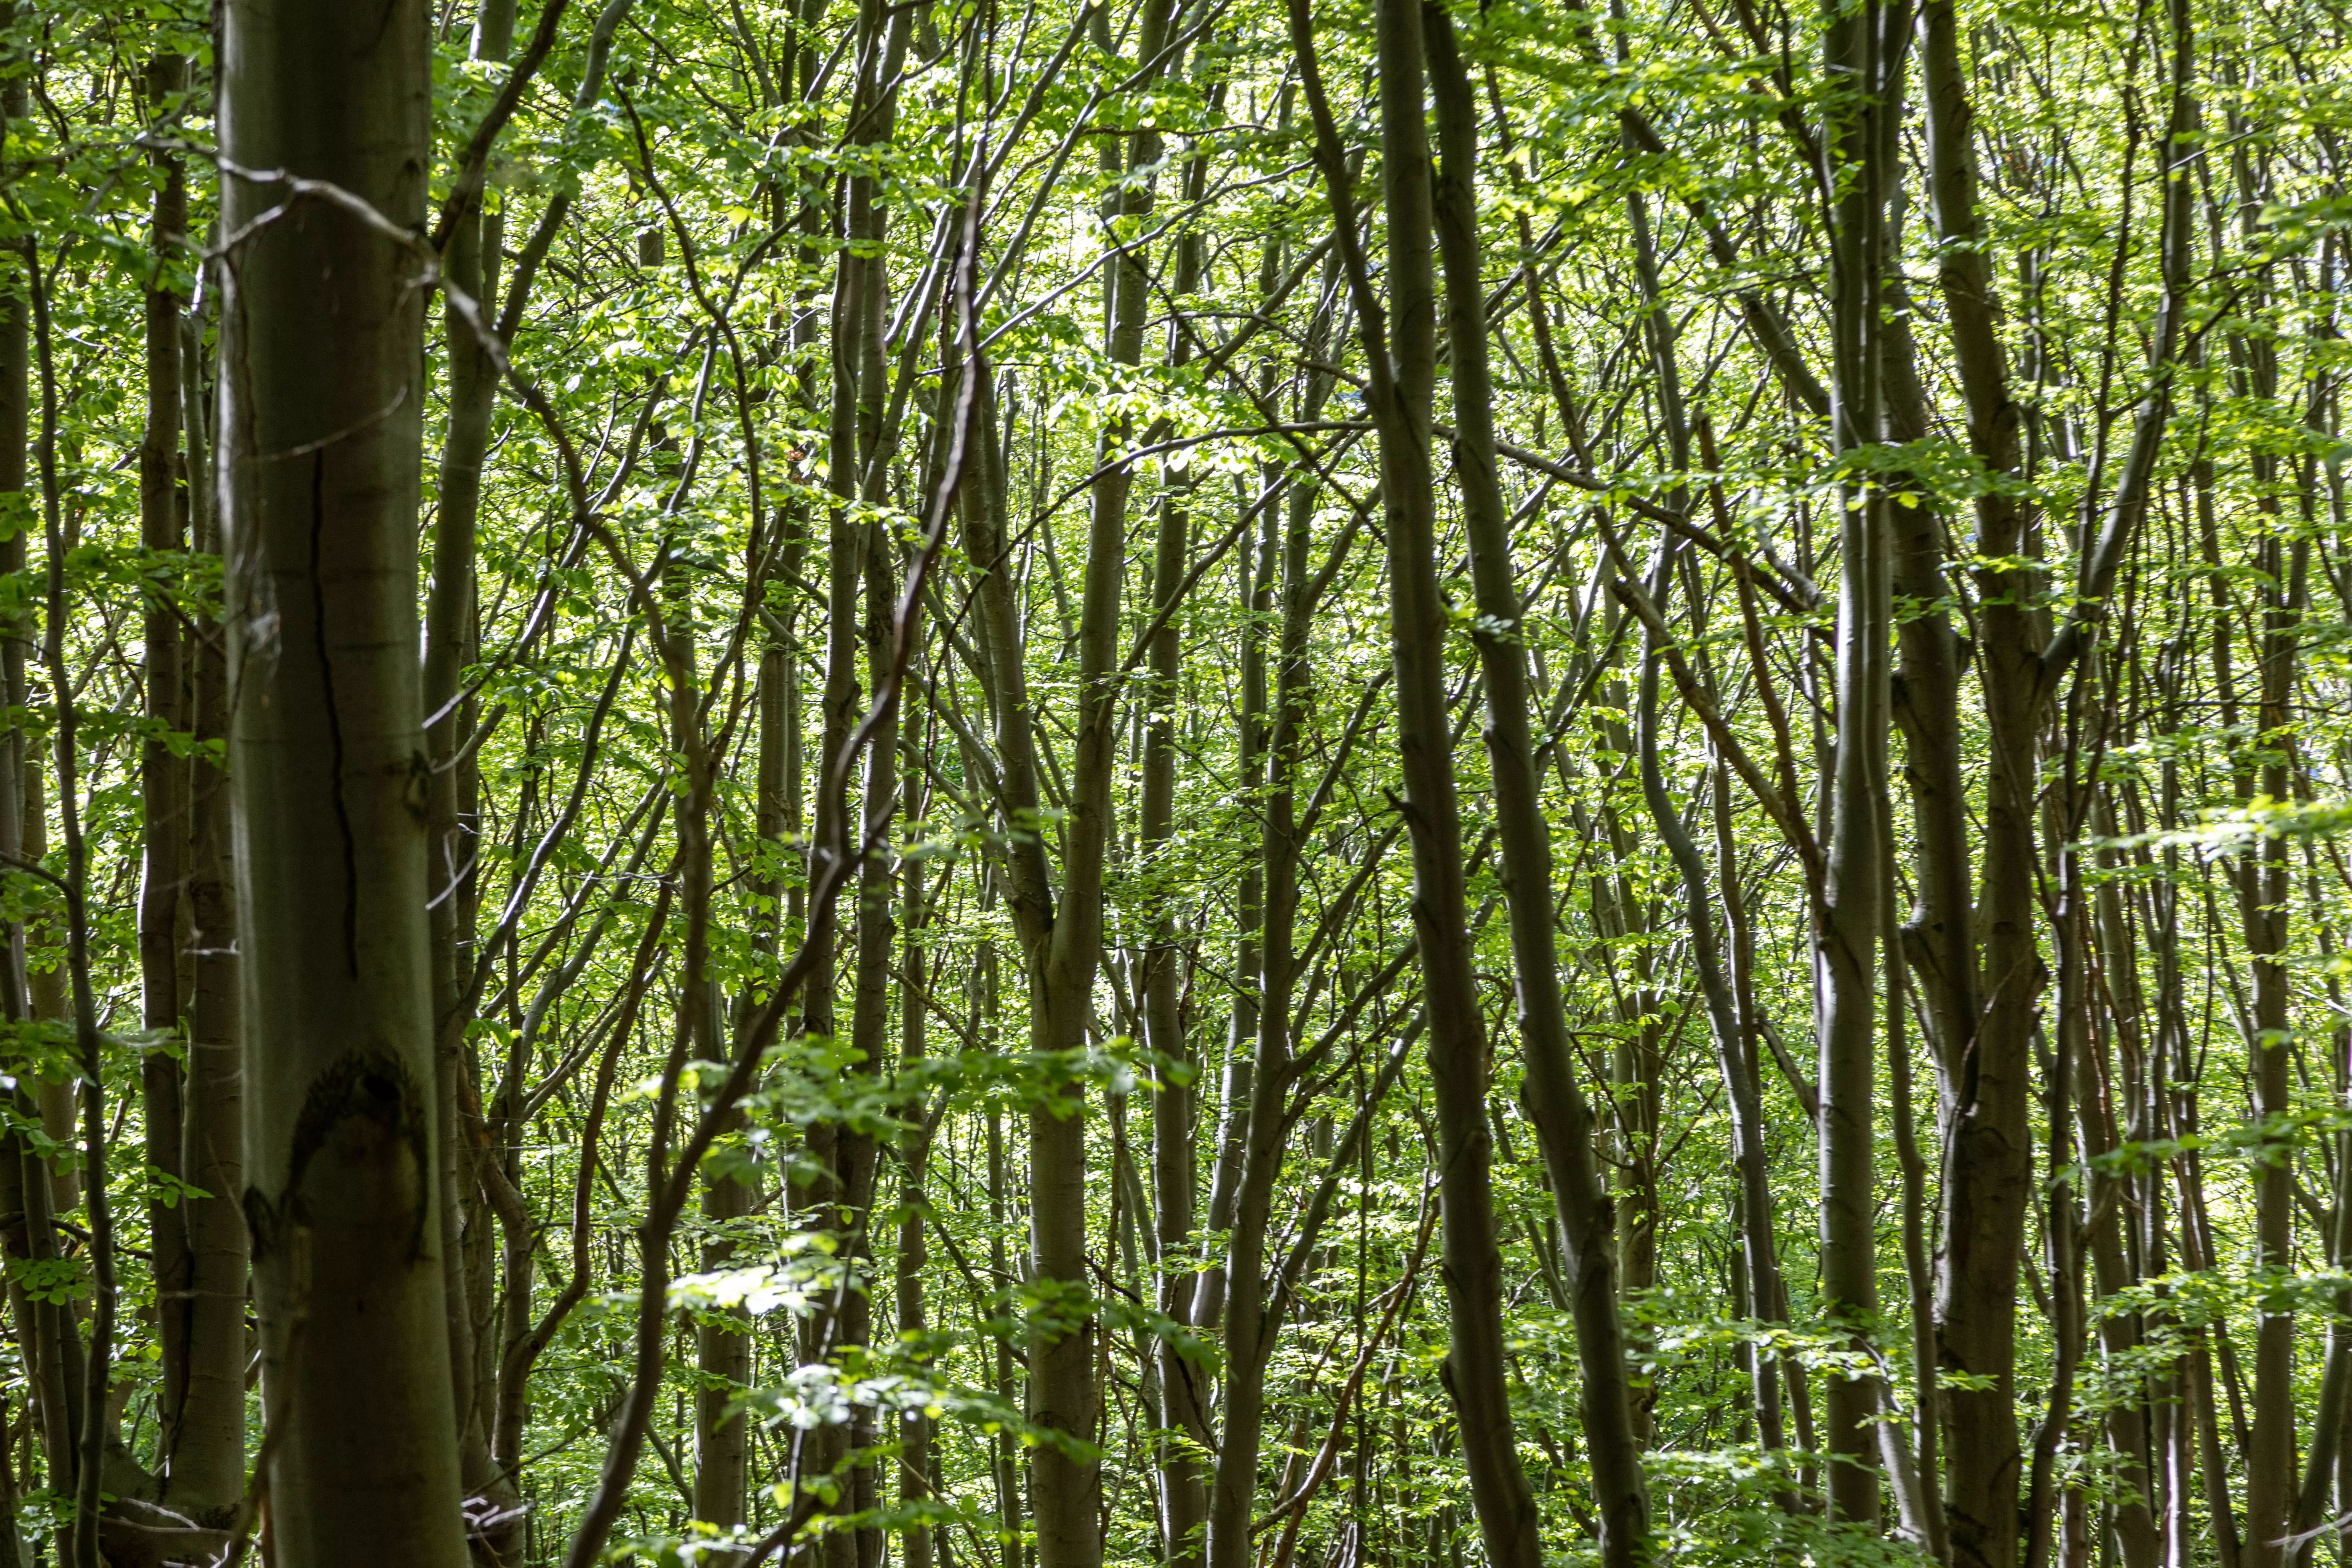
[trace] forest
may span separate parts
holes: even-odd
[[[2352,523],[2345,479],[2352,13],[2336,0],[0,0],[0,1568],[2307,1568],[2352,1565]]]

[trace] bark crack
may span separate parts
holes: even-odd
[[[326,628],[327,619],[321,565],[322,538],[326,510],[323,498],[325,453],[313,453],[310,584],[313,599],[312,618],[313,639],[325,700],[324,710],[330,742],[332,799],[342,847],[344,879],[343,922],[347,960],[353,978],[360,971],[357,934],[358,900],[355,838],[345,793],[345,751]]]

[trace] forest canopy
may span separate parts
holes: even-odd
[[[0,0],[0,1567],[1654,1568],[2290,1568],[2352,1559],[2352,532],[2342,467],[2352,21],[2334,0],[1618,0],[1591,10],[1525,0]]]

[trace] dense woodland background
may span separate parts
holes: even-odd
[[[1592,12],[1525,0],[21,0],[0,9],[0,1087],[8,1329],[0,1363],[0,1563],[971,1568],[1505,1568],[1648,1563],[2274,1568],[2352,1557],[2351,527],[2341,466],[2352,21],[2336,0],[1618,0]]]

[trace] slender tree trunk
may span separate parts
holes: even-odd
[[[1956,1026],[1938,1043],[1943,1100],[1949,1110],[1937,1313],[1948,1467],[1946,1504],[1956,1562],[1964,1568],[2010,1568],[2019,1554],[2017,1500],[2022,1475],[2014,1414],[2016,1285],[2032,1182],[2030,1040],[2036,1004],[2046,976],[2036,939],[2034,809],[2042,668],[2028,571],[1996,565],[1978,572],[1981,619],[1979,656],[1990,744],[1982,845],[1980,984],[1973,1032]],[[1966,400],[1971,448],[1992,473],[2019,473],[2021,412],[2012,399],[1989,265],[1979,244],[1973,121],[1951,0],[1926,0],[1921,17],[1931,203],[1942,247],[1939,280]],[[1979,553],[2000,562],[2021,553],[2022,518],[2012,496],[1990,488],[1978,500]],[[1939,989],[1947,1006],[1957,1005],[1949,984]]]
[[[2046,1087],[2042,1096],[2049,1174],[2042,1228],[2051,1298],[2052,1371],[2046,1406],[2035,1431],[2025,1497],[2027,1568],[2046,1568],[2068,1544],[2059,1537],[2080,1510],[2079,1496],[2063,1496],[2057,1453],[2073,1428],[2074,1391],[2084,1348],[2084,1313],[2080,1261],[2080,1195],[2065,1176],[2079,1158],[2074,1134],[2080,1066],[2086,1047],[2087,967],[2081,868],[2073,854],[2062,852],[2058,870],[2059,895],[2054,921],[2060,984],[2057,1013],[2048,1032]],[[2049,811],[2051,835],[2063,844],[2070,837],[2059,812],[2073,802],[2065,800]],[[2071,796],[2072,778],[2061,789]]]
[[[1969,802],[1963,770],[1960,640],[1945,605],[1953,593],[1943,543],[1949,519],[1935,505],[1887,508],[1890,586],[1903,611],[1896,620],[1890,719],[1904,739],[1901,784],[1911,806],[1911,911],[1900,926],[1893,880],[1896,854],[1889,810],[1881,814],[1886,885],[1881,920],[1893,928],[1887,1006],[1892,1110],[1903,1184],[1903,1227],[1915,1380],[1915,1449],[1938,1557],[1950,1557],[1940,1492],[1941,1414],[1934,1272],[1927,1237],[1927,1156],[1918,1147],[1910,1051],[1904,1028],[1906,995],[1913,995],[1932,1063],[1965,1061],[1979,1018]],[[1918,367],[1909,289],[1899,268],[1888,268],[1880,350],[1888,438],[1906,444],[1927,438],[1933,421]],[[1888,247],[1899,255],[1907,195],[1897,183],[1888,219]],[[1889,112],[1879,129],[1883,136],[1900,134],[1900,116]],[[1951,1107],[1940,1095],[1932,1126],[1941,1130]],[[1936,1082],[1948,1095],[1953,1076],[1939,1070]]]
[[[52,1297],[30,1304],[32,1359],[45,1458],[52,1489],[68,1493],[78,1483],[84,1405],[86,1363],[74,1305]],[[25,1147],[22,1182],[27,1256],[37,1264],[55,1264],[64,1256],[57,1217],[78,1203],[77,1175],[59,1151],[47,1153],[28,1142]],[[32,744],[24,745],[21,795],[22,857],[38,864],[48,853],[47,769]],[[69,1144],[73,1135],[73,1099],[44,1079],[30,1095],[19,1088],[18,1110],[57,1143]],[[45,1021],[57,1021],[62,1009],[57,992],[63,966],[55,966],[28,984],[29,1016]],[[19,664],[20,695],[30,697],[29,666]]]
[[[22,285],[13,277],[10,289],[0,300],[0,492],[27,507],[29,371],[27,305]],[[31,1256],[30,1190],[38,1163],[23,1133],[13,1127],[0,1136],[0,1241],[10,1262]],[[5,1298],[26,1384],[26,1419],[29,1448],[45,1449],[48,1425],[42,1415],[51,1397],[37,1312],[12,1267]],[[0,732],[0,854],[14,858],[23,854],[25,732],[12,721]],[[0,925],[0,1021],[17,1026],[28,1016],[23,923],[11,921]],[[13,613],[0,622],[0,699],[16,713],[25,702],[25,618]],[[23,76],[0,81],[0,118],[12,120],[26,111],[28,93]],[[10,1568],[26,1560],[16,1526],[13,1472],[5,1500],[10,1513],[0,1545],[10,1552]],[[20,528],[0,543],[0,569],[13,576],[25,566],[25,533]],[[32,1098],[21,1085],[10,1091],[11,1109],[21,1118],[34,1110]],[[0,1468],[14,1468],[14,1436],[0,1444]],[[0,2],[0,26],[15,24],[15,5]],[[0,1402],[0,1426],[10,1419],[5,1404]]]
[[[855,249],[872,204],[871,174],[853,174],[841,190],[830,341],[831,395],[827,423],[827,482],[834,500],[827,509],[824,664],[820,698],[819,776],[829,777],[857,721],[861,700],[859,610],[863,596],[866,532],[853,514],[858,486],[858,380],[866,360],[862,339],[872,315],[861,298],[876,276]],[[825,1167],[817,1225],[845,1233],[855,1257],[864,1216],[851,1206],[870,1188],[873,1140],[860,1130],[826,1125],[812,1129],[812,1152]],[[851,133],[862,145],[872,141],[874,86],[886,19],[879,0],[859,0],[853,37]],[[803,1012],[808,1035],[831,1040],[841,1032],[835,995],[839,917],[826,910],[809,934],[814,954]],[[824,857],[838,853],[852,831],[843,816],[853,809],[853,791],[819,789],[810,838],[809,882],[814,886]],[[836,1510],[854,1511],[849,1476],[836,1474],[856,1441],[851,1428],[871,1418],[853,1411],[848,1425],[827,1424],[812,1436],[809,1468],[843,1487]],[[837,1310],[820,1313],[810,1323],[811,1348],[864,1342],[865,1302],[844,1295]],[[857,1568],[861,1531],[828,1531],[820,1546],[824,1568]],[[698,1441],[715,1441],[715,1434],[698,1431]]]
[[[1000,1312],[1009,1310],[1016,1284],[1006,1237],[1011,1223],[1008,1213],[1009,1184],[1001,1111],[992,1103],[988,1110],[986,1131],[991,1277],[1002,1296],[990,1306]],[[1014,1432],[1001,1431],[991,1444],[991,1466],[997,1500],[1002,1552],[997,1568],[1020,1568],[1034,1560],[1025,1548],[1019,1440]],[[999,998],[999,962],[994,943],[983,941],[976,963],[976,993],[983,1042],[996,1044],[994,1021]],[[1023,1409],[1024,1395],[1013,1354],[1011,1333],[1001,1329],[993,1334],[993,1389],[1008,1409]]]
[[[1277,646],[1276,691],[1265,752],[1258,885],[1262,897],[1256,1003],[1257,1035],[1247,1080],[1251,1088],[1225,1265],[1227,1297],[1223,1316],[1224,1377],[1216,1462],[1207,1506],[1206,1561],[1210,1568],[1248,1568],[1266,1410],[1266,1370],[1278,1324],[1271,1320],[1266,1255],[1269,1227],[1289,1130],[1286,1100],[1292,1079],[1300,843],[1297,830],[1297,789],[1301,728],[1306,719],[1309,673],[1306,659],[1310,493],[1303,485],[1283,539],[1281,576],[1283,612]]]
[[[2090,894],[2086,917],[2093,924],[2098,949],[2096,973],[2105,987],[2107,1017],[2121,1070],[2082,1074],[2078,1099],[2083,1155],[2095,1164],[2116,1144],[2118,1099],[2136,1143],[2156,1140],[2146,1115],[2149,1067],[2138,953],[2117,887],[2104,877]],[[2126,1393],[2110,1405],[2105,1425],[2123,1481],[2137,1494],[2114,1507],[2114,1533],[2124,1568],[2154,1568],[2162,1547],[2154,1503],[2164,1491],[2160,1441],[2151,1432],[2174,1415],[2177,1396],[2158,1398],[2154,1390],[2170,1380],[2158,1369],[2135,1376],[2129,1369],[2145,1364],[2145,1320],[2140,1312],[2106,1310],[2097,1314],[2101,1351]],[[2095,1177],[2089,1186],[2084,1240],[2095,1293],[2105,1298],[2161,1273],[2161,1216],[2132,1212],[2151,1200],[2148,1183],[2137,1174]],[[2099,785],[2090,821],[2095,838],[2118,837],[2107,789]],[[2127,1242],[2140,1254],[2136,1280],[2127,1256]]]
[[[1096,497],[1078,631],[1080,702],[1058,897],[1049,874],[1038,765],[1006,518],[1007,496],[989,368],[978,363],[975,417],[981,438],[963,500],[966,554],[978,576],[975,626],[995,720],[997,761],[1007,829],[1003,879],[1029,981],[1031,1047],[1071,1061],[1085,1046],[1101,931],[1103,868],[1109,827],[1108,774],[1117,758],[1114,709],[1120,578],[1124,552],[1124,495]],[[1085,1101],[1075,1083],[1033,1108],[1029,1115],[1030,1280],[1042,1304],[1032,1323],[1026,1382],[1029,1420],[1061,1436],[1031,1448],[1031,1504],[1041,1568],[1093,1568],[1100,1555],[1095,1322],[1087,1268]]]
[[[194,1190],[182,1199],[190,1255],[186,1384],[164,1500],[206,1523],[224,1523],[245,1490],[246,1468],[248,1269],[243,1137],[244,1046],[231,823],[231,788],[225,767],[208,759],[227,741],[230,721],[225,620],[206,617],[189,638],[193,730],[200,750],[192,768],[187,876],[190,989],[184,1151],[186,1178]],[[220,557],[222,538],[204,411],[212,406],[187,355],[188,478],[197,554]],[[187,334],[192,345],[202,339],[193,321]]]
[[[1457,433],[1454,451],[1482,629],[1476,639],[1486,698],[1487,731],[1527,1089],[1567,1241],[1566,1269],[1581,1372],[1581,1409],[1593,1477],[1603,1563],[1620,1568],[1647,1560],[1650,1508],[1636,1452],[1634,1413],[1612,1273],[1614,1237],[1592,1140],[1592,1115],[1576,1083],[1556,949],[1550,843],[1537,785],[1519,598],[1495,456],[1475,178],[1475,103],[1445,9],[1423,5],[1443,163],[1434,184],[1434,223],[1445,269],[1445,303]],[[1533,1501],[1512,1448],[1509,1409],[1499,1379],[1478,1403],[1457,1364],[1453,1390],[1465,1431],[1465,1454],[1499,1443],[1485,1462],[1494,1476],[1482,1486],[1476,1461],[1472,1471],[1490,1559],[1497,1564],[1540,1560]],[[1430,604],[1435,601],[1434,563],[1426,556],[1410,565]],[[1448,1279],[1451,1283],[1455,1213],[1448,1205]],[[1418,243],[1410,226],[1392,227],[1391,244]],[[1468,1436],[1473,1421],[1499,1424],[1473,1442]],[[1391,175],[1391,226],[1400,211],[1395,174]],[[1404,658],[1399,654],[1400,706],[1404,711]],[[1418,76],[1417,62],[1401,58],[1394,68]],[[1399,329],[1409,314],[1399,299]],[[1392,253],[1393,277],[1405,277]]]
[[[2321,1383],[2315,1404],[2312,1437],[2289,1526],[2290,1538],[2299,1542],[2285,1556],[2292,1568],[2299,1568],[2312,1561],[2318,1537],[2330,1532],[2322,1516],[2332,1489],[2338,1486],[2347,1409],[2352,1409],[2352,1329],[2345,1320],[2352,1311],[2352,1291],[2338,1289],[2334,1304],[2337,1315],[2327,1330]],[[2337,1177],[2328,1241],[2328,1258],[2331,1267],[2342,1269],[2352,1257],[2352,1159],[2347,1159],[2340,1132],[2336,1155]],[[2333,1033],[2340,1070],[2347,1045],[2346,1033],[2340,1028]]]
[[[74,1481],[82,1381],[79,1342],[68,1310],[58,1301],[32,1300],[12,1275],[9,1300],[26,1358],[30,1409],[51,1489],[68,1489]],[[0,305],[0,493],[16,494],[31,509],[38,504],[27,482],[30,477],[31,331],[26,251],[15,251],[16,274]],[[37,1263],[58,1258],[53,1167],[33,1141],[12,1130],[0,1148],[14,1192],[11,1243],[19,1255]],[[23,729],[12,724],[0,740],[0,850],[37,861],[45,850],[37,762]],[[34,646],[35,622],[19,610],[0,629],[0,678],[10,712],[22,712],[28,701],[27,660]],[[14,921],[6,930],[8,975],[0,1000],[10,1024],[22,1024],[37,1014],[26,966],[27,930]],[[15,1110],[26,1126],[43,1126],[45,1088],[21,1081],[14,1091]],[[0,542],[0,570],[14,578],[26,570],[26,531],[19,528]],[[0,85],[0,113],[15,120],[28,111],[26,79],[14,74]]]
[[[930,1335],[924,1270],[929,1258],[926,1227],[929,1215],[927,1184],[933,1129],[918,1106],[899,1141],[900,1201],[896,1262],[897,1325],[901,1343],[923,1356]],[[922,932],[927,896],[926,860],[911,857],[901,865],[904,912],[901,923],[900,1061],[905,1068],[918,1068],[929,1058],[926,994],[932,976]],[[898,1499],[903,1507],[913,1509],[928,1504],[933,1494],[933,1419],[921,1408],[909,1408],[899,1415]],[[922,820],[924,797],[917,759],[924,739],[913,724],[908,725],[903,813],[910,826]],[[902,1550],[905,1568],[931,1568],[937,1557],[931,1526],[919,1520],[906,1526]]]
[[[1262,836],[1257,854],[1246,856],[1236,892],[1234,971],[1238,980],[1234,991],[1205,1229],[1212,1235],[1231,1230],[1247,1149],[1249,1107],[1254,1103],[1264,895]],[[1245,798],[1254,798],[1264,784],[1267,692],[1265,651],[1266,624],[1273,618],[1277,527],[1270,511],[1257,530],[1244,539],[1239,578],[1244,616],[1236,658],[1241,699],[1237,739],[1236,784]],[[1222,1322],[1226,1302],[1228,1248],[1212,1248],[1205,1252],[1189,1321],[1199,1331],[1214,1331]]]
[[[1062,1294],[1053,1322],[1033,1328],[1030,1356],[1030,1419],[1067,1439],[1033,1450],[1032,1493],[1040,1568],[1097,1568],[1102,1558],[1100,1462],[1093,1448],[1098,1411],[1095,1315],[1087,1300],[1086,1106],[1076,1083],[1030,1110],[1029,1135],[1034,1283]],[[1105,858],[1112,827],[1111,773],[1118,762],[1117,726],[1121,593],[1132,464],[1111,460],[1125,439],[1125,426],[1114,424],[1099,446],[1077,629],[1077,710],[1059,899],[1045,942],[1033,944],[1033,1037],[1037,1048],[1072,1059],[1085,1047],[1101,943]],[[1118,363],[1139,363],[1146,299],[1140,256],[1129,249],[1117,265],[1108,352]],[[1154,68],[1164,46],[1171,0],[1149,0],[1139,30],[1138,58]],[[1139,174],[1156,161],[1139,142],[1129,160],[1130,206],[1146,194]]]
[[[474,805],[478,795],[478,759],[472,740],[476,704],[461,695],[464,669],[478,658],[477,543],[484,464],[498,384],[497,365],[472,322],[453,306],[443,314],[449,413],[439,460],[423,669],[428,775],[425,882],[429,914],[436,1121],[441,1145],[438,1174],[444,1291],[462,1486],[485,1513],[513,1515],[518,1493],[492,1457],[488,1430],[496,1392],[479,1376],[489,1323],[477,1321],[468,1255],[481,1253],[491,1216],[474,1173],[475,1159],[502,1157],[487,1150],[469,1155],[462,1101],[472,1089],[467,1038],[475,942],[472,891],[481,843]],[[483,211],[478,195],[453,229],[445,262],[451,282],[477,302],[481,321],[492,320],[501,223]],[[476,16],[469,51],[475,60],[496,66],[508,58],[515,20],[514,0],[484,0]],[[493,1561],[519,1544],[519,1515],[481,1540],[482,1552]]]
[[[181,920],[188,837],[189,765],[164,733],[190,728],[180,617],[167,589],[152,587],[143,608],[145,713],[152,726],[139,754],[142,865],[137,913],[143,1027],[152,1032],[177,1037],[182,1024]],[[166,269],[180,265],[187,218],[185,181],[177,156],[158,152],[150,243],[156,273],[145,292],[146,419],[139,457],[142,547],[165,556],[185,550],[184,475],[181,464],[182,387],[180,305]],[[188,1232],[175,1194],[160,1184],[150,1187],[147,1208],[161,1354],[156,1468],[169,1479],[178,1445],[188,1384],[187,1352],[192,1285]],[[141,1063],[147,1163],[167,1182],[184,1180],[183,1071],[177,1053],[150,1049]],[[147,94],[154,104],[176,96],[185,88],[185,61],[167,55],[149,63]]]
[[[1421,0],[1382,0],[1375,14],[1384,205],[1387,218],[1386,302],[1373,295],[1368,265],[1355,248],[1353,195],[1319,75],[1310,69],[1304,81],[1317,126],[1318,155],[1355,294],[1370,378],[1367,400],[1379,432],[1381,510],[1388,552],[1391,642],[1405,816],[1413,860],[1412,913],[1428,1026],[1451,1342],[1441,1374],[1454,1405],[1480,1526],[1493,1568],[1534,1568],[1540,1559],[1534,1503],[1514,1447],[1502,1332],[1501,1265],[1493,1201],[1486,1035],[1471,952],[1447,687],[1447,618],[1437,582],[1433,428],[1438,301],[1432,265],[1433,193],[1424,104],[1424,10]],[[1313,20],[1304,0],[1293,0],[1290,37],[1304,65],[1313,65]]]
[[[1145,1037],[1158,1060],[1160,1089],[1153,1100],[1151,1136],[1160,1310],[1179,1331],[1188,1326],[1198,1276],[1192,1267],[1196,1198],[1194,1069],[1190,1059],[1182,1005],[1181,924],[1170,894],[1156,910],[1141,967]],[[1175,612],[1190,557],[1190,498],[1176,490],[1162,500],[1153,578],[1153,612],[1162,624],[1151,638],[1139,829],[1141,857],[1147,869],[1174,837],[1177,770],[1176,709],[1184,629]],[[1183,1356],[1173,1335],[1161,1335],[1155,1353],[1165,1428],[1159,1458],[1162,1543],[1171,1568],[1201,1568],[1208,1495],[1198,1461],[1210,1447],[1204,1412],[1207,1370]]]
[[[1879,963],[1885,847],[1879,841],[1877,793],[1885,776],[1890,584],[1885,497],[1858,473],[1840,489],[1834,770],[1823,885],[1817,897],[1814,963],[1820,1090],[1819,1126],[1822,1311],[1859,1346],[1867,1344],[1877,1319],[1874,1156]],[[1824,37],[1824,68],[1850,85],[1829,111],[1822,142],[1836,196],[1831,214],[1834,366],[1831,418],[1833,447],[1851,455],[1883,439],[1879,310],[1885,206],[1892,181],[1881,133],[1880,6],[1866,0],[1830,16]],[[1871,1531],[1878,1521],[1880,1478],[1870,1458],[1878,1411],[1871,1377],[1833,1378],[1825,1390],[1830,1517]]]
[[[281,1568],[454,1568],[466,1560],[444,1300],[425,870],[429,769],[421,725],[415,574],[423,323],[417,256],[341,204],[225,176],[222,228],[232,235],[284,202],[225,262],[220,429],[235,711],[231,752],[248,1037],[247,1149],[267,1419],[278,1438],[268,1466],[272,1546]],[[238,165],[331,182],[409,232],[424,221],[430,101],[428,16],[413,0],[362,13],[270,0],[235,0],[224,12],[220,115],[226,152]]]
[[[2292,1031],[2288,905],[2292,891],[2285,838],[2265,834],[2237,867],[2238,899],[2244,945],[2252,972],[2253,1039],[2247,1041],[2253,1113],[2270,1126],[2292,1113],[2294,1040]],[[2257,1310],[2251,1444],[2245,1455],[2247,1568],[2275,1568],[2290,1559],[2286,1540],[2297,1493],[2294,1316],[2290,1305],[2266,1299]],[[2290,699],[2294,691],[2308,543],[2300,538],[2290,548],[2272,531],[2259,547],[2263,581],[2256,730],[2262,792],[2273,801],[2292,799]],[[2254,1267],[2284,1271],[2295,1268],[2294,1161],[2286,1147],[2273,1147],[2254,1163]],[[2265,1136],[2284,1141],[2293,1136],[2280,1131]]]

